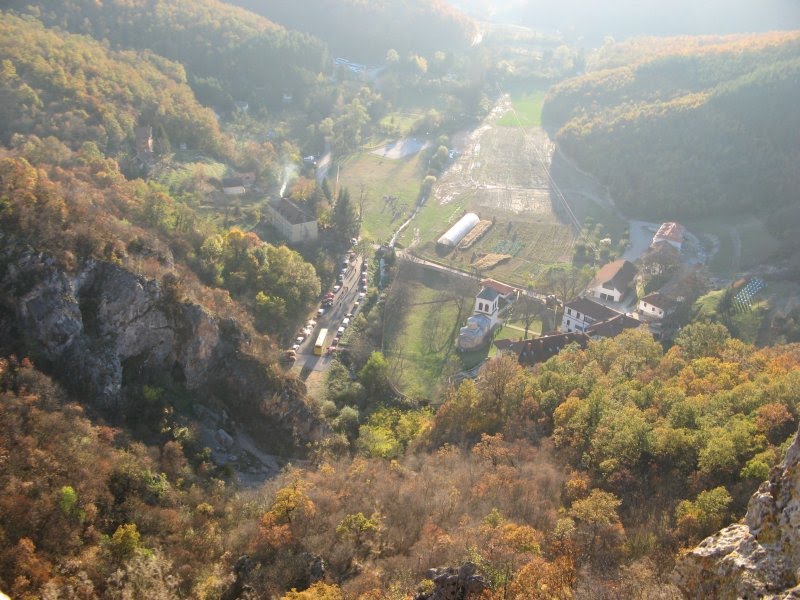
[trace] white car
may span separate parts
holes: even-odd
[[[333,292],[336,293],[341,289],[341,285],[338,285],[338,284],[333,287]]]
[[[317,316],[320,317],[326,312],[325,309],[326,308],[320,307],[317,312]]]
[[[298,336],[295,341],[296,344],[302,344],[305,338],[304,336]]]
[[[309,319],[306,324],[307,327],[314,328],[317,324],[317,322],[315,320],[311,319]]]
[[[299,351],[300,348],[300,344],[294,344],[291,349],[296,352]]]
[[[342,326],[345,327],[349,326],[350,322],[350,318],[344,318],[342,322]]]
[[[344,326],[340,326],[337,331],[337,336],[341,336],[344,332],[345,331],[345,327]]]
[[[362,291],[360,293],[359,291],[358,298],[361,299],[362,299],[366,297],[366,292]]]

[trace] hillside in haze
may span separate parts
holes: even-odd
[[[760,31],[796,29],[800,26],[800,6],[793,0],[741,0],[734,3],[718,0],[699,2],[684,0],[666,3],[655,0],[616,0],[612,2],[585,2],[581,0],[554,1],[550,0],[505,0],[485,2],[481,0],[450,0],[452,4],[477,18],[517,24],[545,31],[560,31],[568,41],[587,47],[599,45],[607,35],[619,40],[634,36],[646,35],[661,36],[745,33]]]
[[[252,13],[216,0],[184,1],[174,2],[137,0],[130,2],[115,0],[100,3],[87,0],[69,0],[54,7],[50,2],[30,2],[26,0],[11,0],[5,8],[34,12],[47,26],[57,26],[71,32],[89,35],[99,40],[107,40],[115,48],[146,49],[183,65],[193,88],[202,102],[208,105],[229,109],[234,100],[246,100],[258,105],[280,107],[283,92],[299,93],[311,88],[318,73],[329,68],[326,48],[319,40],[304,34],[288,30]]]
[[[383,63],[388,49],[394,49],[402,56],[410,52],[431,56],[437,51],[453,51],[464,50],[469,46],[477,32],[475,23],[443,0],[427,1],[416,0],[400,3],[389,0],[366,2],[362,0],[312,0],[300,3],[289,0],[235,0],[234,3],[292,29],[307,32],[325,41],[336,55],[372,64]]]
[[[669,38],[636,40],[602,47],[585,75],[558,84],[549,91],[543,110],[543,122],[564,151],[608,186],[621,209],[653,219],[708,215],[720,210],[734,211],[782,207],[797,201],[800,184],[797,168],[800,152],[796,136],[800,123],[795,107],[800,96],[800,33],[774,33],[759,36],[697,39]]]

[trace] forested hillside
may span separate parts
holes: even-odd
[[[53,136],[76,150],[83,142],[93,142],[107,155],[135,154],[135,127],[147,124],[176,145],[183,143],[195,150],[217,156],[231,155],[233,143],[222,135],[213,112],[198,103],[188,85],[183,67],[149,52],[112,51],[94,39],[44,28],[40,22],[30,17],[21,18],[5,14],[0,22],[0,57],[2,64],[0,75],[0,143],[11,144],[13,134],[32,134],[40,137]]]
[[[612,195],[626,212],[652,218],[679,218],[728,211],[775,209],[797,201],[800,175],[796,168],[800,155],[796,133],[800,128],[800,116],[795,108],[800,97],[800,33],[776,33],[757,36],[694,39],[638,40],[604,47],[590,63],[594,67],[586,74],[553,87],[543,107],[543,122],[566,153],[608,185]]]
[[[336,456],[330,443],[315,446],[314,463],[288,471],[256,493],[234,494],[220,480],[206,478],[213,470],[191,430],[177,428],[148,449],[117,430],[91,424],[60,390],[25,361],[0,359],[1,429],[0,477],[5,489],[0,520],[4,533],[0,563],[0,587],[15,594],[67,596],[81,588],[84,598],[123,597],[123,591],[153,597],[234,598],[251,588],[261,597],[281,597],[292,587],[303,589],[321,578],[304,596],[288,594],[284,598],[384,598],[433,585],[425,579],[427,568],[473,560],[492,589],[485,592],[488,599],[580,598],[676,597],[665,580],[675,553],[743,513],[747,498],[781,455],[786,440],[798,421],[797,389],[800,358],[797,345],[759,351],[729,338],[719,326],[690,326],[667,354],[643,332],[629,332],[617,339],[591,343],[586,350],[568,349],[532,373],[507,357],[488,362],[477,382],[467,381],[448,392],[437,414],[408,419],[396,410],[380,410],[362,429],[355,457]],[[400,451],[381,459],[383,449],[399,440]]]
[[[183,65],[188,75],[189,82],[203,104],[227,110],[235,99],[275,108],[280,107],[284,92],[300,93],[313,87],[317,74],[329,68],[327,50],[319,40],[304,34],[287,30],[259,16],[216,0],[187,1],[137,0],[131,2],[120,0],[97,2],[90,0],[70,0],[57,4],[25,0],[11,0],[5,7],[25,11],[31,11],[48,26],[58,26],[75,33],[87,34],[99,40],[108,40],[112,47],[146,49]]]
[[[477,32],[476,23],[442,0],[428,1],[415,0],[401,3],[390,0],[371,1],[359,0],[316,0],[300,3],[289,0],[234,0],[233,3],[249,9],[289,28],[310,33],[325,41],[337,55],[374,64],[383,62],[388,49],[393,49],[402,55],[411,52],[431,56],[437,51],[452,51],[463,50],[469,46]]]

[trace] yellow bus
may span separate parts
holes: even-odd
[[[314,348],[314,354],[320,356],[321,356],[325,348],[325,341],[328,333],[328,329],[324,328],[320,330]]]

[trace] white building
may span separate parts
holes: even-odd
[[[316,240],[318,236],[317,220],[308,215],[294,203],[285,198],[280,198],[276,201],[266,203],[265,221],[272,225],[291,243],[302,243]]]
[[[634,264],[629,261],[620,259],[607,264],[602,267],[595,276],[588,288],[588,293],[592,296],[606,301],[619,302],[625,296],[631,285],[636,275],[637,270]]]
[[[474,313],[488,316],[493,328],[499,321],[499,303],[500,295],[498,291],[490,287],[483,287],[476,297]]]
[[[685,238],[685,228],[680,224],[673,222],[665,222],[660,227],[652,239],[651,248],[662,242],[666,242],[680,251]]]
[[[577,331],[584,332],[593,325],[607,321],[621,313],[613,310],[588,298],[581,297],[565,304],[561,327],[561,331],[565,333]]]
[[[500,324],[499,314],[501,294],[495,289],[491,287],[482,287],[475,300],[473,315],[468,318],[465,326],[460,329],[457,344],[460,350],[471,350],[479,348],[490,339],[492,331]]]
[[[676,302],[667,296],[659,292],[655,292],[644,297],[639,302],[637,308],[638,312],[646,318],[655,319],[662,319],[675,310]]]

